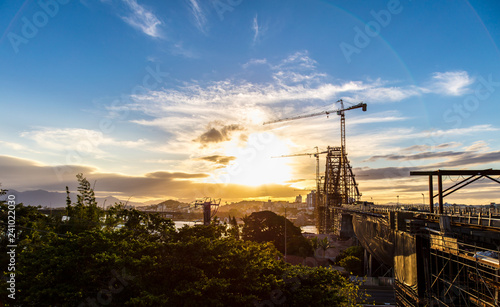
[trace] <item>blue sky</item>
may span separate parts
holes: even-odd
[[[75,188],[75,175],[80,172],[95,182],[98,194],[148,201],[170,198],[189,200],[204,196],[221,197],[226,200],[249,199],[293,199],[303,189],[313,188],[315,160],[307,157],[274,159],[270,156],[309,152],[339,145],[339,117],[334,115],[263,126],[263,121],[339,108],[336,100],[343,99],[347,106],[363,101],[368,104],[368,111],[354,110],[346,112],[348,153],[365,199],[382,203],[394,201],[421,202],[421,193],[427,191],[425,178],[408,177],[411,170],[500,168],[499,114],[500,108],[500,4],[496,1],[309,1],[187,0],[165,1],[117,0],[89,1],[51,0],[0,2],[0,102],[4,110],[0,135],[1,187],[19,190],[42,189],[61,192],[66,185]],[[500,200],[497,183],[482,181],[447,201],[453,202],[486,203]],[[449,184],[458,178],[447,178]]]

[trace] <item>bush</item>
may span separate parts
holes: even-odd
[[[364,250],[362,246],[352,246],[341,252],[335,259],[335,264],[344,267],[347,271],[352,273],[352,274],[360,276],[364,275]]]
[[[357,276],[363,275],[363,261],[357,257],[353,256],[347,256],[339,262],[339,265],[346,269],[349,272],[354,275],[359,275]]]
[[[364,250],[362,246],[352,246],[343,251],[336,257],[335,262],[336,265],[340,265],[340,261],[345,258],[349,256],[353,256],[359,259],[364,259]]]

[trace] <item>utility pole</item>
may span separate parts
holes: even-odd
[[[285,262],[287,258],[287,223],[286,212],[287,208],[286,206],[284,207],[285,211],[285,254],[284,258],[285,256]]]

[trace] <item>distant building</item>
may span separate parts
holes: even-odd
[[[302,196],[300,194],[296,197],[295,202],[296,203],[300,203],[298,204],[302,203]]]
[[[265,211],[271,211],[273,207],[273,204],[271,200],[269,199],[267,203],[265,202],[263,202],[262,206],[262,210]]]
[[[316,191],[313,190],[313,191],[306,196],[306,204],[308,208],[314,208],[316,205]]]

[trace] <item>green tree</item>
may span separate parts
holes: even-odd
[[[209,225],[186,226],[176,231],[172,221],[155,214],[147,214],[118,204],[105,211],[106,220],[101,226],[77,232],[59,233],[55,231],[54,220],[38,212],[37,208],[19,205],[18,209],[25,217],[20,219],[21,225],[29,225],[20,236],[22,243],[18,244],[16,298],[16,304],[23,306],[197,306],[250,306],[274,301],[277,293],[285,306],[354,306],[352,298],[357,295],[357,290],[335,271],[323,268],[310,268],[290,265],[278,259],[280,253],[272,243],[239,240],[230,235],[227,225],[222,225],[215,221]],[[0,293],[5,296],[6,282],[0,279]]]
[[[287,246],[287,250],[288,254],[303,256],[309,256],[313,254],[312,248],[307,239],[302,236],[301,229],[284,217],[276,214],[270,211],[262,211],[258,212],[255,212],[250,215],[243,218],[244,224],[242,232],[242,238],[245,240],[251,240],[257,242],[272,242],[280,252],[285,253],[285,228],[286,226]]]
[[[335,262],[338,266],[339,264],[339,262],[344,258],[348,256],[353,256],[357,258],[362,259],[364,258],[364,248],[361,246],[351,246],[340,252],[340,254],[335,258]]]
[[[16,282],[20,280],[17,272],[21,272],[18,263],[20,254],[33,252],[36,248],[49,246],[56,236],[54,229],[57,221],[54,217],[45,215],[39,212],[39,207],[26,206],[12,199],[12,203],[16,203],[14,210],[12,210],[12,205],[5,201],[0,201],[0,222],[1,226],[0,235],[0,267],[4,268],[2,276],[0,279],[0,300],[4,301],[8,294],[7,289],[6,277],[11,273],[16,273]],[[16,252],[15,272],[6,271],[10,261],[10,257],[7,253],[7,245],[17,245]],[[15,216],[15,222],[14,227],[8,227],[9,215],[11,220]],[[9,241],[14,238],[14,242]],[[11,214],[15,211],[15,215]]]
[[[77,202],[71,205],[71,200],[69,196],[69,189],[66,188],[67,197],[66,202],[66,210],[69,221],[62,225],[61,232],[67,232],[78,233],[84,231],[99,228],[101,225],[101,217],[103,214],[103,210],[97,207],[94,191],[89,182],[81,173],[76,176],[79,183],[78,189]]]
[[[232,217],[232,219],[230,215],[229,218],[230,224],[229,222],[230,227],[228,231],[230,232],[228,233],[236,239],[240,239],[240,228],[238,224],[235,216]]]
[[[354,275],[360,276],[364,275],[363,272],[363,263],[358,257],[350,255],[346,257],[339,261],[339,265],[346,269],[349,272]]]
[[[326,250],[327,250],[332,247],[333,247],[330,243],[327,237],[324,238],[318,241],[318,245],[323,251],[323,258],[325,258],[325,256]]]
[[[289,266],[284,275],[285,288],[284,288],[282,298],[285,298],[283,306],[357,306],[357,302],[364,302],[360,294],[359,287],[349,282],[340,275],[338,271],[329,268],[321,267]]]
[[[364,275],[364,250],[362,246],[353,246],[349,247],[338,255],[335,260],[335,264],[344,267],[347,271],[352,273],[352,274],[360,276]]]
[[[318,237],[314,237],[308,241],[310,242],[312,249],[313,247],[314,255],[316,256],[317,249],[319,248],[319,241]]]

